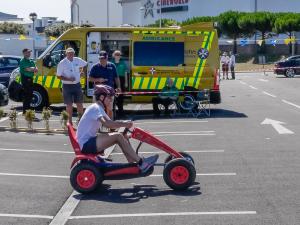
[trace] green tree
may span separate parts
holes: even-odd
[[[222,33],[229,37],[233,39],[233,51],[235,55],[237,51],[237,38],[241,37],[243,35],[243,31],[238,25],[239,18],[245,14],[244,12],[230,11],[228,11],[223,13],[218,16],[218,26]]]
[[[11,34],[26,34],[26,31],[23,25],[15,23],[11,23],[5,22],[0,24],[0,33]]]
[[[161,26],[163,27],[176,26],[180,24],[176,21],[172,19],[162,19],[161,22]],[[159,27],[160,25],[160,20],[156,20],[153,24],[150,24],[145,27]]]
[[[70,29],[76,26],[76,25],[69,23],[63,23],[61,24],[55,24],[50,26],[45,29],[45,34],[48,36],[58,37],[62,34],[69,29]]]
[[[286,33],[289,37],[291,39],[293,35],[293,32],[300,31],[300,14],[298,13],[287,13],[283,14],[280,14],[276,19],[274,25],[274,32],[278,33],[278,34],[282,33]],[[292,44],[290,41],[289,46],[290,50],[290,54],[293,54],[292,49]]]

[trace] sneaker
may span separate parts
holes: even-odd
[[[159,155],[158,154],[145,158],[143,158],[143,161],[141,165],[139,165],[139,167],[142,173],[146,173],[157,161],[159,157]]]

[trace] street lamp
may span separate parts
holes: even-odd
[[[35,53],[35,21],[37,18],[37,14],[34,12],[29,14],[29,18],[32,20],[33,24],[33,32],[32,36],[33,40],[33,51],[34,59],[36,54]]]

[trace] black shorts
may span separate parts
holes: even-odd
[[[78,83],[76,84],[63,84],[63,92],[64,104],[69,105],[69,104],[78,103],[83,103],[83,95],[81,85],[82,84]]]
[[[96,154],[97,152],[97,147],[96,142],[97,136],[90,138],[83,146],[83,148],[81,150],[82,153],[87,154]]]

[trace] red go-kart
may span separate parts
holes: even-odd
[[[109,161],[98,154],[85,154],[81,153],[79,145],[77,141],[75,132],[72,125],[68,125],[68,131],[70,140],[76,156],[71,165],[72,171],[71,170],[70,180],[72,187],[77,191],[83,194],[93,192],[102,184],[103,180],[113,180],[126,179],[150,176],[153,172],[154,168],[149,169],[146,173],[142,173],[136,163],[116,163]],[[136,127],[131,130],[125,129],[123,133],[125,136],[129,131],[131,134],[131,138],[141,141],[140,142],[136,150],[137,155],[142,143],[146,143],[155,147],[165,152],[169,155],[163,164],[154,164],[156,165],[164,165],[163,174],[163,178],[166,184],[171,188],[175,190],[184,190],[191,186],[194,183],[196,175],[193,158],[189,154],[182,152],[178,152],[160,140],[149,133],[137,127]]]

